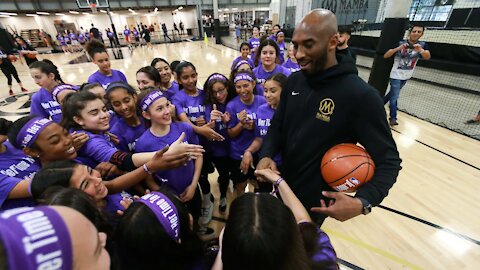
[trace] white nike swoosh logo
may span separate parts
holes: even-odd
[[[300,94],[301,93],[292,91],[292,96],[295,96]]]

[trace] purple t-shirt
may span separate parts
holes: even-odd
[[[134,127],[127,124],[123,118],[121,118],[111,127],[110,132],[119,137],[120,142],[117,146],[118,149],[127,152],[135,152],[135,143],[138,138],[148,129],[143,118],[140,118],[141,123]]]
[[[279,56],[280,60],[280,64],[283,64],[285,61],[285,53],[286,47],[285,42],[283,42],[279,44],[277,42],[280,52]]]
[[[7,176],[14,177],[22,179],[27,178],[32,179],[36,172],[40,170],[40,163],[33,158],[26,155],[23,151],[16,148],[8,141],[3,143],[6,148],[6,152],[0,153],[0,173]]]
[[[77,151],[78,156],[77,159],[82,163],[94,169],[99,163],[104,162],[108,162],[111,158],[114,153],[118,151],[114,144],[110,141],[110,137],[105,134],[97,134],[84,130],[79,130],[76,132],[84,132],[89,136],[89,140]]]
[[[214,130],[226,139],[223,141],[209,141],[209,148],[213,157],[227,157],[229,154],[230,143],[230,139],[228,135],[228,123],[224,123],[224,122],[220,120],[216,121]],[[210,114],[212,110],[212,105],[208,104],[210,105],[206,105],[206,122],[210,122]],[[217,104],[217,109],[223,113],[225,113],[226,109],[226,105],[222,104]]]
[[[125,198],[128,199],[133,199],[133,197],[128,193],[124,191],[122,191],[122,192],[114,194],[107,195],[105,199],[106,200],[106,204],[104,208],[105,212],[109,213],[113,215],[117,215],[117,210],[125,211],[125,209],[120,203],[121,200]]]
[[[258,108],[257,113],[257,118],[255,130],[256,137],[259,137],[263,139],[266,135],[272,119],[275,112],[276,111],[272,108],[266,103],[265,103]],[[282,163],[281,160],[280,154],[279,154],[274,157],[274,161],[279,165]]]
[[[29,198],[11,199],[7,199],[10,193],[16,185],[22,181],[23,179],[12,177],[6,175],[0,174],[0,210],[4,210],[21,207],[28,206],[34,206],[34,202],[33,199]]]
[[[299,63],[294,63],[291,59],[290,57],[282,66],[288,69],[292,73],[300,70],[301,69],[299,65],[297,64]]]
[[[204,91],[198,88],[198,96],[190,96],[183,90],[180,91],[173,96],[172,101],[176,108],[177,116],[184,112],[193,124],[198,117],[205,117],[204,95]]]
[[[179,92],[179,86],[177,82],[173,81],[171,86],[166,91],[162,91],[162,93],[166,96],[167,100],[172,101],[174,96]]]
[[[240,62],[242,59],[243,61],[242,56],[238,56],[240,57],[235,58],[233,61],[231,68],[231,70],[233,70],[239,61]],[[244,61],[247,61],[253,68],[254,66],[254,61],[250,58],[248,58]]]
[[[252,70],[257,79],[257,87],[258,95],[262,95],[263,96],[264,91],[263,87],[263,83],[265,82],[267,78],[274,74],[281,73],[285,74],[287,77],[292,73],[288,69],[280,65],[276,64],[275,69],[270,72],[266,72],[263,68],[262,64]]]
[[[134,37],[137,37],[135,38],[139,37],[139,33],[138,30],[134,29],[133,31]]]
[[[74,33],[70,33],[69,36],[72,41],[75,40],[77,40],[77,35]]]
[[[51,118],[55,123],[60,123],[62,116],[61,106],[58,102],[54,100],[53,95],[49,91],[44,88],[40,88],[39,91],[33,94],[31,101],[30,110],[30,115],[34,115],[46,118]]]
[[[123,32],[125,37],[129,36],[131,32],[129,29],[125,29]]]
[[[249,45],[251,50],[252,50],[251,54],[251,59],[255,59],[255,51],[254,53],[253,49],[259,46],[260,44],[260,38],[257,38],[251,37],[248,42]]]
[[[238,96],[231,100],[227,105],[227,111],[231,114],[231,119],[228,125],[228,128],[232,128],[236,126],[240,121],[237,114],[246,109],[247,117],[248,117],[256,122],[258,108],[267,102],[263,96],[255,95],[253,103],[249,105],[243,103]],[[230,150],[230,158],[237,160],[241,160],[243,155],[244,151],[248,148],[255,138],[255,130],[250,131],[246,129],[242,129],[241,133],[236,137],[231,139]]]
[[[276,36],[273,34],[269,36],[269,39],[275,41],[276,41]]]
[[[138,140],[136,144],[136,152],[144,152],[157,151],[163,149],[167,144],[171,145],[180,136],[182,132],[185,132],[185,137],[184,142],[187,142],[191,144],[198,144],[198,138],[190,124],[183,122],[172,122],[169,133],[163,136],[159,137],[153,134],[150,129],[146,130],[142,136]],[[186,166],[181,166],[178,168],[164,171],[160,171],[155,174],[156,181],[161,185],[166,185],[169,187],[178,195],[184,192],[185,190],[192,182],[195,169],[195,165],[193,160],[187,162]]]
[[[338,269],[336,252],[335,251],[327,234],[319,228],[317,228],[317,233],[318,237],[316,247],[316,252],[313,254],[311,259],[314,264],[318,264],[324,266],[323,270],[324,269],[329,270],[334,270]],[[303,228],[299,225],[300,230]]]
[[[65,40],[64,40],[63,36],[59,35],[58,37],[57,35],[57,39],[61,47],[62,46],[66,46]]]
[[[107,88],[109,84],[113,82],[122,81],[126,83],[128,83],[126,77],[122,72],[118,70],[112,69],[112,73],[109,77],[103,74],[99,71],[97,71],[91,75],[90,75],[88,79],[88,83],[94,83],[96,82],[101,84],[103,88]]]

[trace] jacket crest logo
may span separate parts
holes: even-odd
[[[323,121],[328,122],[330,122],[330,118],[334,111],[335,105],[335,104],[332,99],[328,98],[326,98],[321,101],[319,106],[319,110],[316,115],[316,118]]]

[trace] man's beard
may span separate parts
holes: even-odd
[[[347,42],[345,41],[341,42],[339,42],[337,46],[338,47],[344,46],[343,45]]]

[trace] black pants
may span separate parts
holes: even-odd
[[[16,83],[21,83],[21,81],[18,75],[16,68],[10,63],[6,64],[4,63],[1,68],[2,72],[4,73],[7,78],[7,84],[10,86],[12,86],[12,81],[13,83],[12,75],[13,77],[18,82]],[[6,59],[2,60],[5,61],[9,61]]]
[[[219,174],[218,181],[220,192],[221,198],[225,198],[226,196],[230,178],[230,167],[231,167],[230,163],[231,159],[228,157],[212,157],[212,161]]]
[[[208,151],[203,154],[203,162],[201,171],[199,179],[199,184],[202,190],[202,194],[207,194],[211,192],[210,184],[208,180],[208,176],[209,174],[214,172],[214,168],[211,161],[211,157],[210,152],[209,154]]]
[[[200,190],[197,185],[194,196],[193,197],[191,200],[185,203],[189,212],[192,216],[194,220],[198,220],[200,216],[201,212],[202,203],[202,199]]]

